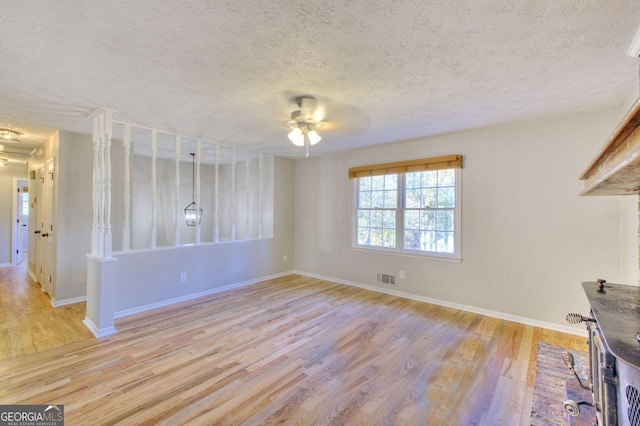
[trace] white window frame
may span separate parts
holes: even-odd
[[[396,248],[372,246],[368,245],[358,244],[357,232],[358,232],[358,192],[359,178],[355,178],[352,188],[353,192],[352,215],[352,248],[358,250],[379,252],[398,255],[454,261],[458,262],[462,260],[461,246],[462,202],[461,196],[462,190],[461,168],[453,168],[455,175],[455,205],[453,209],[454,215],[454,253],[447,253],[406,249],[404,247],[404,216],[406,200],[406,180],[403,173],[397,173],[398,177],[398,201],[396,209]]]

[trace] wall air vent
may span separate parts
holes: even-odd
[[[395,285],[395,277],[394,275],[378,273],[377,276],[377,282],[390,285]]]

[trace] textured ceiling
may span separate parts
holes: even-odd
[[[321,132],[324,140],[312,148],[312,156],[357,147],[617,105],[637,86],[638,60],[624,55],[640,25],[637,0],[505,0],[443,1],[391,0],[295,1],[280,0],[178,1],[174,0],[106,1],[5,1],[0,12],[0,127],[12,127],[36,137],[46,137],[56,128],[90,134],[89,113],[101,105],[117,110],[116,118],[221,143],[300,158],[304,150],[289,143],[283,123],[297,106],[291,100],[298,94],[316,95],[328,120]]]

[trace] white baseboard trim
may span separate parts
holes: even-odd
[[[587,337],[587,331],[572,327],[537,320],[505,313],[451,302],[431,298],[398,291],[339,279],[322,275],[305,272],[303,271],[293,270],[292,273],[296,274],[360,288],[386,294],[446,307],[460,310],[523,324],[580,336]]]
[[[96,338],[100,338],[117,333],[115,327],[107,327],[100,330],[87,316],[83,321],[84,325],[89,329]]]
[[[38,283],[37,278],[36,280],[36,276],[28,267],[26,270],[27,273],[34,282]]]
[[[282,277],[293,274],[295,272],[290,271],[274,274],[250,280],[232,284],[200,292],[174,298],[150,304],[114,312],[114,319],[120,318],[155,309],[190,300],[210,295],[217,293],[250,285],[260,282]]]
[[[59,307],[63,306],[78,303],[87,301],[86,300],[86,296],[80,296],[82,297],[78,297],[69,299],[65,299],[58,301],[54,299],[51,299],[51,305],[54,307]]]
[[[0,263],[0,268],[10,267],[14,266],[10,263],[2,263],[1,265]]]

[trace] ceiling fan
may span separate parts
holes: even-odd
[[[290,119],[283,123],[289,131],[288,136],[291,142],[297,146],[305,147],[305,157],[309,157],[309,148],[321,141],[321,136],[331,135],[331,142],[364,132],[371,127],[371,119],[367,114],[355,107],[324,96],[317,97],[298,92],[284,92],[288,108],[293,101],[299,108],[290,113]]]
[[[291,129],[288,136],[292,143],[297,146],[305,146],[305,157],[309,157],[309,152],[310,146],[319,142],[322,139],[315,129],[323,128],[323,118],[316,109],[316,99],[310,96],[300,96],[295,99],[296,104],[301,108],[292,112],[289,120],[284,123],[285,126]]]
[[[5,143],[18,143],[20,142],[19,138],[22,134],[23,133],[17,131],[5,128],[0,128],[0,142]]]

